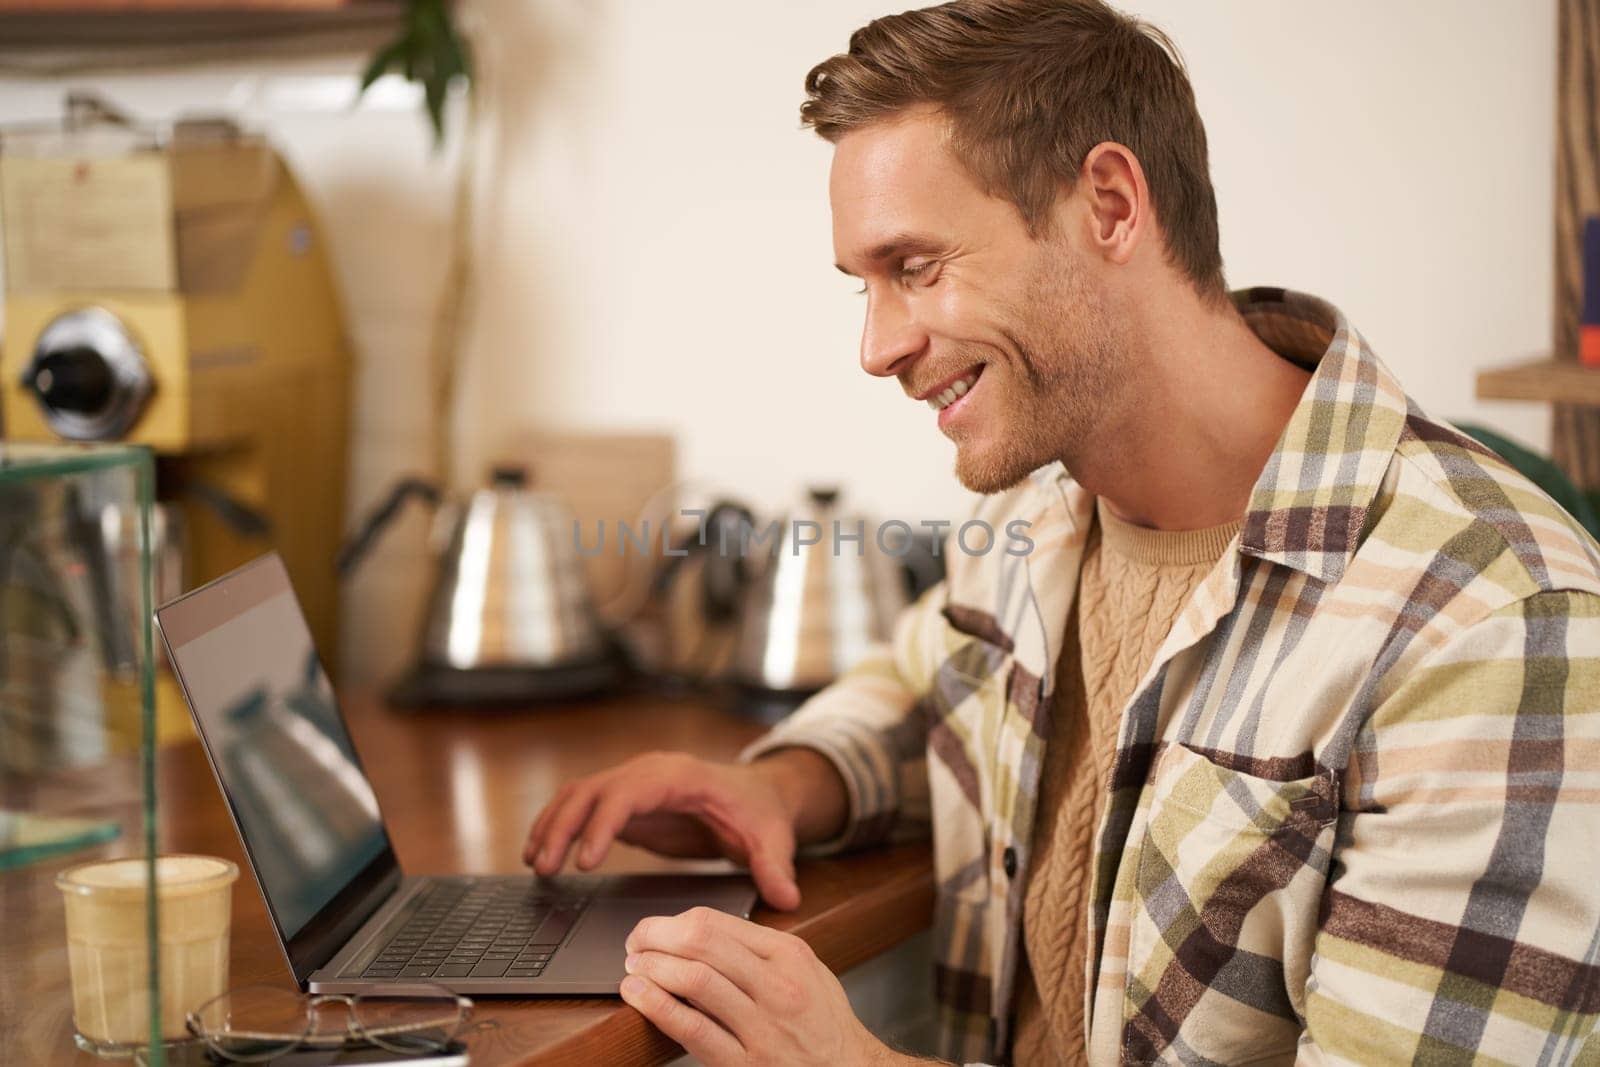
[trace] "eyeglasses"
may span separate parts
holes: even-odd
[[[436,985],[407,985],[404,993],[302,995],[280,988],[265,986],[241,987],[206,1002],[187,1014],[188,1029],[217,1055],[230,1062],[262,1062],[301,1048],[332,1048],[354,1043],[368,1043],[399,1054],[420,1055],[444,1050],[472,1015],[472,1000]],[[322,1025],[322,1010],[336,1003],[344,1006],[347,1014],[342,1028],[328,1028]]]

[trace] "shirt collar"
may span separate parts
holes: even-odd
[[[1359,546],[1368,516],[1404,427],[1408,402],[1399,384],[1337,308],[1315,297],[1278,288],[1253,288],[1233,293],[1234,304],[1255,334],[1275,352],[1313,372],[1252,492],[1241,535],[1240,552],[1290,567],[1327,582],[1338,580]]]

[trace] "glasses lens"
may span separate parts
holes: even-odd
[[[405,994],[364,994],[356,998],[352,1011],[353,1020],[361,1035],[373,1043],[391,1051],[409,1053],[437,1051],[449,1044],[471,1014],[471,1001],[440,987],[408,986]]]
[[[219,1056],[234,1062],[258,1062],[272,1059],[300,1045],[310,1031],[311,1019],[304,1000],[298,993],[266,986],[255,986],[233,990],[202,1005],[188,1014],[189,1027]]]

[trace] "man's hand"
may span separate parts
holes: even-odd
[[[815,840],[844,822],[844,785],[825,758],[808,750],[789,749],[749,765],[720,764],[677,753],[653,753],[634,758],[610,770],[566,784],[537,817],[530,830],[522,859],[543,876],[560,871],[575,843],[577,867],[586,871],[600,864],[615,839],[678,857],[726,857],[748,866],[761,896],[773,907],[789,911],[801,901],[793,867],[798,832]]]
[[[708,1067],[755,1064],[818,1065],[833,1067],[921,1062],[894,1052],[875,1038],[855,1017],[839,981],[797,937],[702,907],[674,916],[645,918],[626,939],[628,975],[620,986],[623,999]]]

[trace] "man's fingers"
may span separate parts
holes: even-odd
[[[747,981],[754,976],[760,961],[782,952],[790,936],[706,906],[699,906],[674,916],[653,916],[641,920],[626,940],[625,946],[629,954],[652,950],[709,962],[748,993],[754,993]],[[748,964],[740,966],[734,947],[758,958]]]
[[[800,904],[800,896],[792,859],[792,850],[785,849],[780,845],[770,846],[759,843],[749,856],[749,865],[752,877],[763,899],[774,908],[781,910],[792,910]]]
[[[625,965],[628,973],[640,975],[706,1013],[747,1046],[751,1043],[752,1030],[757,1020],[755,1002],[711,964],[654,951],[629,955]]]
[[[640,975],[629,975],[622,981],[620,991],[623,1000],[642,1014],[668,1037],[682,1045],[687,1052],[711,1067],[741,1063],[744,1058],[744,1049],[734,1036],[703,1013],[684,1003],[647,978]]]
[[[649,811],[656,806],[657,796],[639,794],[630,787],[619,786],[600,797],[587,821],[577,855],[577,864],[581,869],[589,870],[602,861],[612,842],[638,808]]]
[[[724,836],[737,841],[747,865],[762,897],[770,905],[781,910],[792,910],[800,904],[800,896],[793,865],[795,841],[792,825],[782,820],[761,818],[733,817],[730,812],[739,810],[733,805],[725,805],[725,810],[708,812],[708,818],[716,824]]]
[[[541,875],[552,875],[561,869],[565,862],[571,842],[587,820],[597,800],[597,791],[593,786],[579,785],[553,817],[535,860],[535,870]]]
[[[649,917],[637,924],[624,943],[629,955],[657,952],[684,959],[696,960],[709,965],[752,999],[761,983],[763,961],[753,950],[737,939],[729,936],[717,917],[741,924],[745,922],[709,908],[695,908],[676,916]]]
[[[563,785],[539,813],[530,828],[523,854],[524,864],[533,865],[550,823],[555,814],[575,788],[571,782]]]

